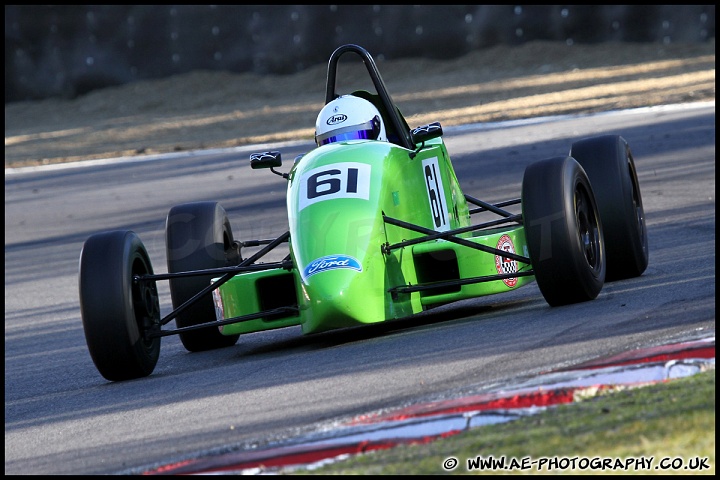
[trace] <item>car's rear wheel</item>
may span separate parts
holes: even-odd
[[[582,167],[572,157],[556,157],[532,164],[525,170],[522,187],[522,207],[523,221],[529,253],[538,287],[550,306],[557,306],[586,301],[596,298],[602,288],[606,272],[606,258],[602,226],[590,183]]]
[[[643,205],[633,157],[628,144],[623,137],[616,135],[605,135],[586,139],[573,143],[570,154],[574,158],[582,165],[590,180],[597,203],[607,247],[607,281],[636,277],[642,274],[647,267],[649,259],[648,240]]]
[[[151,374],[158,361],[161,341],[160,337],[150,338],[146,335],[149,331],[159,329],[160,311],[157,289],[154,281],[137,281],[135,277],[154,273],[145,248],[138,236],[132,231],[111,231],[93,235],[84,243],[80,258],[79,277],[79,287],[81,314],[87,345],[94,364],[103,377],[114,382],[138,378]]]
[[[232,266],[239,264],[239,253],[234,242],[232,231],[226,212],[218,202],[196,202],[176,206],[171,209],[167,217],[166,228],[166,248],[168,272],[174,273]],[[178,335],[187,351],[202,351],[231,346],[237,342],[239,335],[222,335],[217,327],[210,327],[182,332]],[[205,275],[176,278],[169,281],[173,307],[176,309],[211,283],[211,279],[221,275]],[[176,325],[181,328],[214,321],[216,317],[212,294],[209,293],[196,301],[176,317]]]

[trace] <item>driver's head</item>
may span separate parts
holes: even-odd
[[[326,104],[320,112],[316,120],[315,141],[318,146],[339,141],[358,139],[369,139],[387,141],[386,133],[379,110],[370,101],[351,95],[343,95]]]

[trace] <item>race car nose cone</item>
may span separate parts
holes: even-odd
[[[373,275],[365,272],[359,262],[348,259],[325,260],[325,264],[315,266],[311,263],[305,270],[313,273],[305,278],[303,285],[305,296],[304,300],[310,308],[303,310],[304,320],[302,326],[304,333],[318,332],[332,329],[385,321],[385,292],[383,288],[384,281],[373,281]]]

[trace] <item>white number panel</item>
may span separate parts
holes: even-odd
[[[450,229],[448,209],[445,200],[445,196],[437,156],[423,160],[422,163],[425,183],[434,224],[435,231],[446,231]]]
[[[324,166],[307,171],[301,176],[300,183],[299,210],[318,202],[322,201],[342,198],[369,199],[370,187],[371,165],[353,162],[345,162]]]

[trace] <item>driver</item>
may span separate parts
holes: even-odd
[[[315,141],[318,146],[344,140],[369,139],[387,141],[386,132],[379,110],[369,101],[353,95],[343,95],[326,104],[320,112],[316,120]]]

